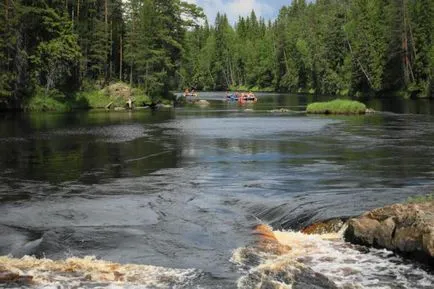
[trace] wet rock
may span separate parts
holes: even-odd
[[[13,282],[19,279],[19,274],[14,273],[9,271],[5,271],[0,269],[0,283],[4,283]]]
[[[276,109],[268,111],[271,113],[287,113],[291,112],[291,110],[283,108],[279,108],[281,109]]]
[[[333,282],[325,276],[319,273],[315,272],[309,268],[305,268],[294,274],[294,281],[293,288],[296,289],[333,289],[338,288],[334,282]]]
[[[403,253],[407,253],[410,257],[414,257],[430,263],[434,265],[434,201],[417,204],[397,204],[373,210],[364,214],[359,217],[348,220],[348,227],[345,232],[344,236],[346,240],[353,243],[388,249]]]
[[[278,289],[282,288],[305,289],[338,289],[337,285],[324,275],[314,271],[291,256],[292,248],[287,245],[281,244],[270,226],[262,224],[253,227],[253,233],[258,239],[254,247],[241,248],[236,250],[232,260],[239,265],[242,265],[245,270],[248,274],[240,278],[238,282],[238,288],[249,289]]]
[[[258,236],[258,241],[257,246],[260,250],[279,255],[287,253],[291,250],[291,246],[281,244],[277,239],[273,232],[271,227],[261,224],[254,227],[253,232],[254,235]]]
[[[248,289],[252,288],[267,289],[293,288],[294,289],[336,289],[338,288],[336,284],[325,276],[319,273],[315,272],[311,269],[293,260],[286,260],[284,261],[264,264],[253,269],[245,276],[240,279],[238,283],[238,288]]]
[[[195,102],[196,105],[201,106],[209,106],[210,104],[208,101],[204,100],[199,100]]]
[[[311,235],[316,234],[323,235],[321,234],[335,233],[339,232],[345,224],[345,220],[340,218],[334,218],[336,219],[332,219],[312,224],[303,229],[302,230],[301,232],[305,234],[309,234]]]
[[[367,114],[372,114],[377,112],[375,110],[371,108],[367,108],[365,112]]]
[[[13,272],[10,271],[3,268],[0,268],[0,284],[3,283],[15,283],[28,284],[32,282],[33,278],[32,276],[25,275],[21,275],[17,273]]]

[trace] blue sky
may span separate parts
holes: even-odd
[[[215,16],[218,12],[227,14],[228,17],[231,23],[233,23],[238,19],[239,15],[245,16],[249,14],[253,8],[257,15],[262,17],[266,19],[274,19],[277,15],[280,8],[284,5],[289,5],[291,2],[291,0],[185,0],[185,1],[196,4],[204,9],[204,11],[207,16],[210,23],[214,23]]]

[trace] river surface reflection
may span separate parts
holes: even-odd
[[[368,106],[384,112],[363,116],[308,116],[302,113],[307,103],[318,99],[313,96],[296,96],[273,94],[259,94],[259,103],[242,107],[222,101],[223,93],[205,93],[200,96],[212,102],[209,107],[188,106],[170,110],[122,112],[91,111],[62,114],[53,113],[1,115],[0,127],[0,255],[22,256],[27,254],[59,260],[72,256],[79,257],[90,256],[109,261],[160,266],[176,281],[158,283],[161,276],[148,285],[172,288],[235,288],[245,273],[234,259],[234,252],[253,243],[251,227],[259,222],[268,223],[276,230],[296,230],[314,221],[343,216],[353,216],[373,208],[392,203],[405,201],[408,197],[431,192],[433,188],[434,128],[433,105],[429,102],[390,106],[388,101],[367,101]],[[382,252],[375,252],[365,258],[354,257],[343,244],[340,253],[364,260],[365,265],[357,264],[355,271],[366,271],[352,281],[365,288],[431,288],[433,277],[424,273],[411,277],[408,272],[419,268],[408,267],[404,270],[392,270],[395,275],[375,276],[381,281],[375,283],[366,272],[373,271],[368,260],[379,263]],[[388,261],[386,266],[412,266],[403,261]],[[326,274],[335,274],[315,263],[308,265]],[[336,254],[336,243],[322,253]],[[278,113],[269,111],[280,107],[291,111]],[[168,272],[169,268],[182,270]]]

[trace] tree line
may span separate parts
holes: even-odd
[[[111,82],[120,80],[141,88],[147,95],[167,95],[171,90],[189,87],[210,90],[247,89],[351,95],[360,94],[375,94],[403,91],[410,95],[433,96],[434,41],[434,2],[430,0],[318,0],[311,4],[303,0],[293,0],[289,6],[282,7],[276,20],[268,21],[257,17],[253,11],[248,17],[240,17],[235,25],[231,25],[224,14],[217,15],[215,22],[211,26],[205,18],[201,8],[180,0],[1,0],[0,8],[0,102],[3,107],[21,108],[28,99],[37,94],[60,95],[66,99],[72,96],[76,91],[103,87]]]
[[[378,95],[400,92],[413,96],[432,97],[434,92],[433,72],[434,66],[434,1],[428,0],[318,0],[313,3],[308,3],[304,0],[293,0],[291,5],[282,8],[276,20],[272,22],[259,19],[253,11],[248,17],[241,17],[234,26],[230,25],[226,16],[219,14],[213,27],[207,24],[187,32],[184,59],[181,71],[186,86],[196,86],[201,89],[212,89],[222,90],[230,88],[253,89],[277,91],[306,92],[325,94],[358,95],[365,94]]]
[[[142,88],[146,94],[163,95],[178,85],[177,81],[180,63],[184,49],[184,40],[187,30],[195,24],[198,18],[204,18],[203,11],[196,6],[179,0],[1,0],[0,6],[0,105],[4,108],[22,108],[28,99],[38,95],[52,95],[58,97],[73,98],[76,91],[106,86],[111,82],[120,80]]]

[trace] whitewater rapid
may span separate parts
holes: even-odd
[[[231,261],[238,266],[244,275],[238,281],[238,288],[313,288],[372,289],[412,289],[416,288],[423,289],[433,288],[434,276],[424,270],[421,266],[407,261],[387,250],[372,249],[347,243],[343,239],[343,230],[336,234],[310,235],[292,231],[271,231],[278,243],[271,246],[259,246],[255,245],[239,248],[234,251]],[[276,246],[283,248],[276,250]]]

